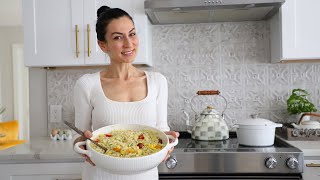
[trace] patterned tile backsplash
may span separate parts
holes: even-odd
[[[167,77],[169,85],[168,118],[169,125],[173,130],[186,131],[185,117],[182,111],[184,109],[191,114],[190,101],[198,90],[210,90],[215,89],[220,90],[222,95],[228,100],[228,107],[225,113],[227,123],[230,127],[237,122],[248,118],[250,114],[258,113],[260,117],[277,122],[288,122],[288,116],[286,109],[286,101],[294,88],[304,88],[311,93],[310,100],[320,109],[320,64],[305,63],[301,64],[270,64],[270,35],[268,23],[264,21],[254,22],[223,23],[178,25],[161,25],[153,26],[153,57],[154,67],[146,69],[160,72]],[[62,69],[49,70],[47,74],[48,105],[63,105],[63,120],[74,121],[73,98],[73,87],[76,80],[83,74],[99,71],[99,68],[66,68]],[[224,105],[222,100],[214,96],[195,97],[195,106],[198,111],[211,103],[221,112]],[[48,127],[49,131],[53,127],[63,127],[63,123],[49,123]]]

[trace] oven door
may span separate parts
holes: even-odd
[[[228,175],[217,175],[199,174],[159,174],[159,179],[162,180],[188,180],[205,180],[203,179],[212,180],[266,180],[270,179],[277,180],[302,180],[302,178],[301,174],[291,175],[272,175],[264,174],[266,175],[261,174],[253,175],[255,174],[241,175],[236,174]]]

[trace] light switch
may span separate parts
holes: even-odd
[[[62,122],[62,106],[60,105],[50,105],[50,122]]]

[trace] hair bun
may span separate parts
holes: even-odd
[[[101,6],[97,11],[97,18],[98,18],[104,13],[111,9],[110,7],[106,6]]]

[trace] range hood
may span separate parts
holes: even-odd
[[[146,13],[148,17],[152,24],[178,24],[201,23],[222,22],[226,22],[230,21],[234,22],[239,21],[249,21],[266,20],[273,16],[279,9],[286,0],[146,0],[144,3]]]

